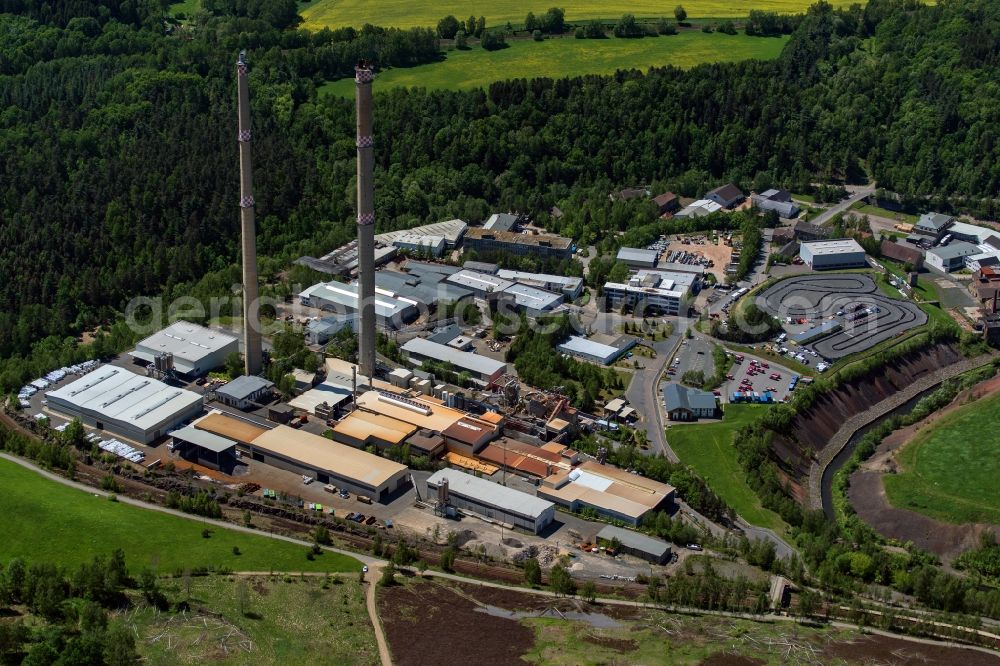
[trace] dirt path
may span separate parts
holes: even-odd
[[[943,522],[910,510],[894,507],[888,499],[883,481],[883,474],[894,473],[899,469],[896,457],[900,449],[913,438],[915,434],[972,400],[983,398],[1000,392],[1000,377],[995,377],[960,393],[948,406],[917,423],[892,433],[883,440],[872,457],[851,475],[848,497],[858,516],[884,536],[904,542],[911,541],[918,547],[933,553],[947,564],[964,551],[977,546],[983,533],[991,530],[1000,540],[1000,526],[977,523],[959,525]]]
[[[382,666],[392,666],[392,659],[382,622],[379,616],[377,605],[376,594],[379,578],[380,580],[385,562],[378,562],[370,566],[365,578],[367,587],[366,598],[366,605],[370,620],[373,626],[377,643]]]

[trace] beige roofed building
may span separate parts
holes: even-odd
[[[588,461],[571,470],[557,472],[545,478],[537,492],[539,496],[566,507],[574,512],[588,507],[605,517],[623,521],[632,525],[638,525],[644,515],[653,510],[669,509],[673,502],[676,490],[671,486],[609,466]]]

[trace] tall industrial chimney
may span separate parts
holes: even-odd
[[[242,261],[243,265],[243,309],[245,356],[245,371],[247,375],[256,375],[262,370],[262,352],[259,315],[259,293],[256,252],[254,199],[252,185],[250,111],[248,81],[248,68],[245,58],[245,52],[241,51],[236,65],[238,88],[238,136],[240,160],[240,189]]]
[[[375,371],[376,321],[375,305],[374,208],[372,85],[374,75],[369,65],[360,61],[356,67],[357,169],[357,217],[359,252],[359,304],[360,320],[359,343],[359,365],[363,376],[372,377]]]

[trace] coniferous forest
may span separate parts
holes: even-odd
[[[440,58],[435,34],[430,29],[390,30],[373,27],[311,33],[296,28],[294,0],[212,1],[192,22],[181,25],[156,0],[0,0],[0,359],[0,384],[9,388],[28,378],[16,360],[47,335],[62,337],[113,319],[132,295],[224,295],[238,279],[238,188],[234,64],[239,49],[246,49],[251,66],[256,194],[262,275],[273,276],[299,255],[326,252],[353,236],[354,133],[352,101],[316,95],[321,82],[350,75],[358,57],[393,67]],[[494,210],[523,210],[548,223],[546,211],[558,203],[568,214],[550,228],[589,243],[654,220],[647,208],[606,203],[609,190],[650,182],[689,196],[729,180],[747,189],[776,185],[807,192],[814,183],[860,182],[871,176],[882,186],[938,210],[964,210],[989,219],[1000,215],[1000,4],[990,0],[953,0],[925,8],[910,0],[875,0],[840,12],[821,2],[811,7],[778,60],[623,73],[610,77],[502,82],[472,93],[391,90],[376,97],[377,212],[380,230],[457,217],[478,222]]]

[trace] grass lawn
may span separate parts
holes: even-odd
[[[173,3],[168,7],[169,12],[171,16],[176,16],[183,13],[186,17],[190,18],[193,13],[201,8],[201,0],[181,0],[181,1]]]
[[[763,38],[688,31],[677,35],[636,39],[579,40],[570,38],[546,40],[542,42],[527,40],[512,41],[507,48],[491,52],[477,47],[462,51],[449,51],[444,61],[407,68],[390,69],[379,74],[375,84],[376,90],[394,87],[425,87],[431,89],[468,89],[485,86],[496,81],[517,78],[551,77],[556,78],[596,74],[610,74],[623,69],[647,69],[651,66],[671,65],[687,68],[703,63],[777,58],[788,38]],[[354,79],[341,79],[322,85],[320,92],[345,97],[354,96]]]
[[[887,494],[893,506],[913,510],[951,523],[986,522],[1000,524],[1000,496],[997,492],[996,479],[1000,477],[1000,432],[994,429],[1000,417],[1000,396],[993,396],[959,408],[920,432],[900,451],[898,458],[903,471],[897,474],[883,476]]]
[[[186,614],[158,613],[144,606],[128,614],[126,621],[134,631],[137,647],[146,664],[153,666],[180,664],[252,664],[256,665],[309,664],[367,665],[378,663],[378,653],[373,630],[366,611],[364,589],[353,574],[342,579],[317,577],[269,576],[238,578],[231,576],[192,577],[189,597],[180,578],[161,582],[171,603],[188,600],[191,608]],[[238,605],[241,593],[245,595],[243,609]]]
[[[12,462],[0,458],[0,510],[6,517],[3,523],[4,538],[0,542],[0,563],[19,556],[30,561],[48,561],[72,567],[98,554],[107,555],[121,547],[132,571],[152,566],[162,573],[172,573],[180,569],[213,566],[243,571],[359,571],[362,565],[352,558],[328,552],[307,561],[305,547],[236,531],[214,528],[209,539],[202,536],[203,523],[115,502],[50,481]],[[234,555],[233,547],[238,547],[241,555]]]
[[[918,216],[905,213],[892,211],[861,202],[861,200],[851,206],[850,210],[863,214],[882,217],[895,220],[906,223],[914,224],[918,221]]]
[[[757,405],[732,404],[725,407],[725,418],[720,423],[675,425],[667,430],[667,440],[682,462],[691,466],[721,498],[736,510],[739,515],[752,524],[783,531],[784,523],[777,514],[763,508],[758,497],[747,484],[744,472],[737,461],[736,452],[732,442],[736,431],[760,416],[767,406]]]
[[[442,17],[452,14],[464,21],[469,15],[484,16],[488,27],[507,24],[522,25],[529,10],[541,16],[549,5],[538,5],[520,0],[499,0],[491,2],[486,0],[445,0],[433,3],[413,2],[409,0],[381,0],[377,2],[363,2],[359,0],[313,0],[299,3],[299,12],[305,20],[304,27],[317,30],[326,27],[352,26],[359,27],[366,23],[389,27],[416,27],[435,26]],[[783,13],[802,13],[812,4],[811,0],[690,0],[683,4],[690,18],[720,17],[745,18],[751,9],[768,10]],[[566,6],[566,21],[573,22],[596,19],[616,19],[628,12],[642,18],[666,17],[673,22],[673,9],[677,4],[643,0],[619,4],[597,0],[586,0]],[[851,4],[846,0],[832,0],[832,5],[846,7]]]

